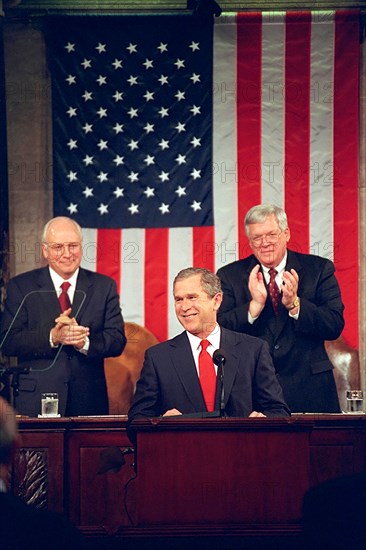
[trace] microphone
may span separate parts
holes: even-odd
[[[220,348],[215,350],[213,354],[213,360],[215,364],[218,368],[218,377],[220,381],[221,386],[220,397],[220,417],[224,416],[225,405],[224,396],[224,365],[226,361],[226,356],[225,351]]]
[[[215,350],[213,354],[213,360],[215,364],[219,367],[223,367],[226,361],[226,355],[224,351],[220,348],[216,350]]]

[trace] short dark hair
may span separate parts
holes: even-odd
[[[193,267],[189,267],[182,270],[177,274],[173,282],[173,292],[177,281],[186,279],[196,275],[200,275],[201,279],[201,283],[203,290],[207,293],[210,298],[213,298],[218,292],[222,292],[221,286],[221,282],[218,276],[209,270],[204,268]]]

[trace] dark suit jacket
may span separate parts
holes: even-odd
[[[169,409],[177,408],[183,414],[199,413],[207,411],[203,397],[191,348],[187,334],[183,332],[175,338],[159,344],[148,349],[145,354],[145,360],[129,415],[129,423],[137,418],[161,416]],[[268,416],[289,416],[289,410],[283,399],[282,391],[276,377],[267,344],[262,340],[222,329],[220,347],[226,352],[226,360],[224,368],[224,390],[225,414],[229,416],[246,417],[254,410],[262,412]],[[219,410],[220,384],[218,382],[216,392],[216,409]]]
[[[52,349],[49,342],[50,329],[54,326],[56,317],[60,315],[60,308],[55,290],[47,267],[21,274],[10,280],[7,289],[7,298],[1,324],[1,338],[4,354],[18,357],[18,366],[31,368],[30,374],[19,375],[19,394],[15,399],[15,407],[19,413],[35,417],[40,411],[41,392],[59,392],[59,412],[63,415],[89,415],[108,414],[108,404],[105,375],[103,366],[104,358],[121,354],[125,345],[124,325],[115,284],[112,278],[80,268],[72,308],[72,313],[80,324],[90,328],[90,346],[86,356],[69,345]]]
[[[89,548],[87,541],[77,529],[71,524],[60,514],[53,513],[47,510],[40,510],[31,505],[27,505],[17,497],[7,493],[0,493],[0,528],[1,550],[19,550],[23,549],[32,550],[48,549],[59,550],[69,549],[72,550],[80,550]]]
[[[298,295],[301,301],[300,312],[298,320],[291,319],[286,309],[280,303],[280,312],[276,320],[269,296],[265,307],[258,319],[251,325],[248,321],[248,310],[251,297],[248,287],[249,273],[258,262],[254,255],[232,263],[220,269],[218,273],[222,283],[223,301],[218,314],[219,323],[230,329],[250,334],[265,339],[268,343],[278,377],[283,389],[285,398],[292,412],[340,412],[338,398],[331,364],[324,347],[324,341],[336,339],[341,333],[344,327],[343,310],[339,286],[334,274],[335,270],[332,262],[319,256],[296,253],[288,250],[286,270],[295,269],[299,276]]]

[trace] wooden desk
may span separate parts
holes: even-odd
[[[138,422],[137,478],[133,467],[134,455],[126,455],[126,464],[117,471],[98,474],[101,464],[101,450],[113,447],[124,450],[132,446],[125,432],[126,417],[27,419],[20,421],[21,444],[13,477],[13,488],[27,500],[64,513],[86,533],[91,536],[109,535],[128,537],[204,534],[267,535],[298,534],[302,495],[307,488],[329,478],[359,472],[366,469],[366,416],[341,415],[295,415],[289,419],[211,419],[199,420],[169,419]],[[197,471],[206,472],[202,482]]]
[[[126,455],[126,464],[118,471],[109,471],[105,473],[98,473],[102,465],[101,452],[112,447],[124,450],[132,447],[126,433],[126,416],[107,416],[105,417],[85,417],[46,419],[22,419],[19,423],[21,439],[21,446],[17,455],[13,478],[13,490],[27,502],[35,503],[39,507],[47,507],[52,510],[65,513],[73,523],[90,535],[108,535],[131,525],[128,508],[126,513],[124,486],[135,474],[133,466],[134,454]],[[132,511],[136,507],[132,491],[127,502]]]

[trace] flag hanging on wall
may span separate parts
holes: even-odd
[[[52,19],[47,30],[52,83],[54,168],[54,214],[74,217],[84,229],[83,266],[112,276],[118,284],[125,319],[148,327],[161,341],[178,333],[181,328],[175,319],[172,292],[172,280],[180,269],[193,265],[215,270],[250,253],[242,225],[245,212],[256,203],[273,202],[285,208],[292,234],[290,248],[331,258],[335,263],[345,305],[346,326],[343,335],[349,344],[358,347],[358,160],[359,12],[329,12],[224,14],[213,21],[187,16],[92,17]]]

